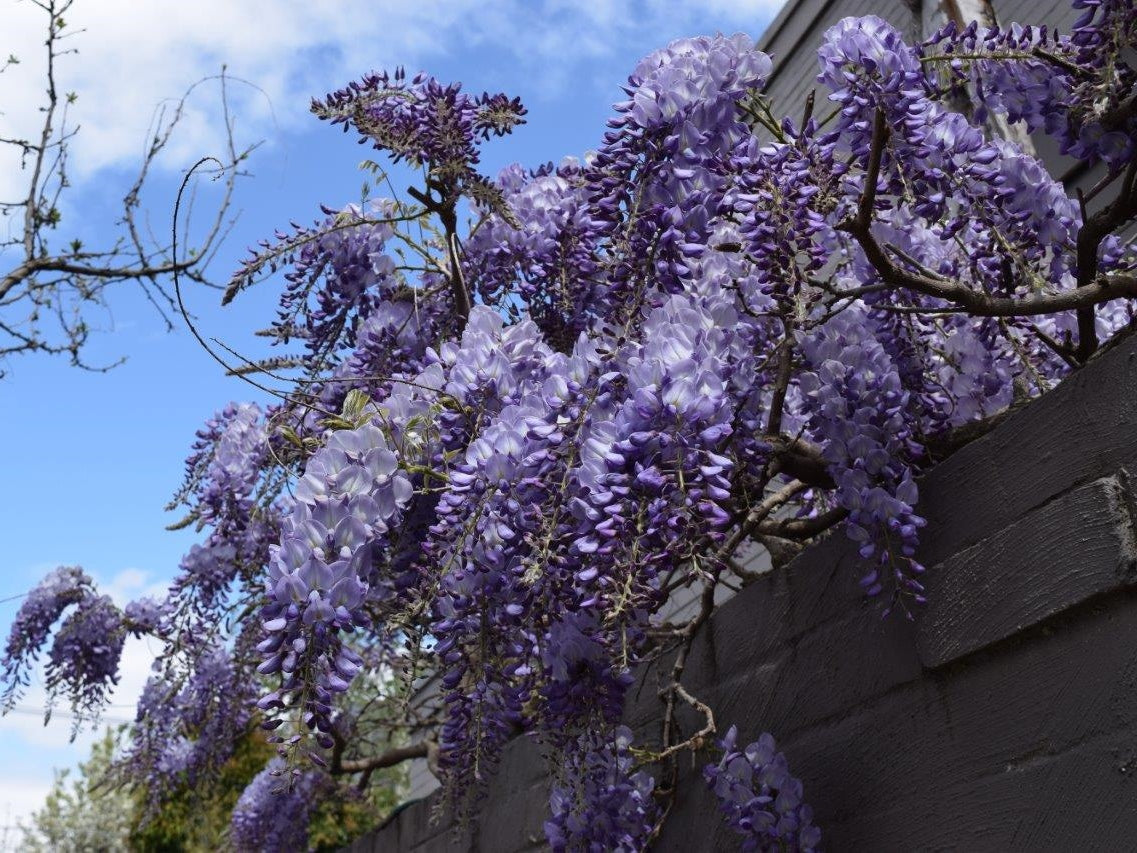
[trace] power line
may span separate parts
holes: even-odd
[[[38,709],[32,706],[22,705],[15,705],[8,709],[6,713],[14,713],[26,715],[44,716],[46,712],[42,709]],[[71,712],[53,710],[50,715],[52,719],[57,718],[72,720],[79,719],[87,720],[86,716],[81,718]],[[134,721],[122,718],[101,716],[90,722],[97,722],[118,723],[127,724]],[[111,706],[114,707],[131,707],[129,706]]]

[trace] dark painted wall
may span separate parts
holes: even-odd
[[[828,850],[1133,850],[1137,831],[1137,536],[1129,471],[1137,475],[1137,337],[1129,337],[1044,397],[1013,414],[994,431],[941,463],[921,481],[921,509],[929,519],[923,542],[930,602],[914,622],[885,619],[858,594],[855,551],[840,533],[812,546],[784,570],[766,575],[721,607],[696,640],[683,683],[712,706],[722,729],[736,723],[747,741],[766,729],[774,733],[813,805]],[[532,743],[514,741],[482,809],[479,828],[455,836],[445,820],[431,826],[427,801],[411,805],[381,831],[354,844],[352,851],[514,851],[541,849],[547,790],[544,767]],[[688,771],[658,849],[680,851],[734,849],[697,767]],[[626,716],[640,738],[657,738],[661,707],[656,697],[658,669],[643,671]]]

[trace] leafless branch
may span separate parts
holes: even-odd
[[[88,311],[104,307],[108,288],[130,282],[137,284],[157,311],[163,323],[172,329],[171,311],[176,305],[166,280],[176,272],[197,283],[209,284],[205,269],[232,226],[233,193],[238,178],[244,175],[240,167],[257,145],[237,146],[229,105],[229,85],[234,79],[223,72],[195,83],[180,98],[158,108],[137,175],[123,197],[117,235],[106,244],[88,248],[79,239],[59,239],[62,200],[71,185],[67,167],[71,145],[79,129],[68,122],[68,107],[77,97],[61,89],[58,75],[60,58],[75,51],[62,43],[81,31],[69,29],[65,17],[75,0],[34,0],[46,16],[46,74],[39,130],[33,138],[0,137],[0,145],[15,149],[28,186],[20,199],[0,204],[0,213],[21,214],[17,233],[0,242],[6,265],[0,269],[0,355],[33,352],[69,355],[74,365],[87,367],[81,354],[90,334]],[[175,258],[171,243],[156,239],[144,225],[145,213],[141,201],[154,166],[182,121],[189,97],[206,82],[217,82],[224,119],[225,153],[213,177],[221,183],[220,198],[202,235],[181,258]]]
[[[368,772],[389,767],[395,766],[406,761],[418,758],[429,758],[432,745],[436,751],[438,747],[427,740],[419,743],[390,749],[378,755],[360,759],[341,759],[338,766],[332,764],[331,769],[333,773],[347,773]]]

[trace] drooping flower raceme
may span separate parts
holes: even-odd
[[[708,764],[704,770],[704,776],[715,794],[728,825],[743,837],[742,850],[772,853],[779,851],[813,851],[819,849],[821,832],[812,822],[812,809],[803,801],[803,783],[791,775],[784,754],[777,752],[774,738],[766,732],[755,742],[741,749],[736,748],[737,728],[732,726],[720,744],[725,754],[717,764]]]
[[[881,591],[885,580],[894,581],[897,594],[909,594],[918,602],[923,601],[923,586],[915,577],[924,570],[915,559],[917,531],[925,522],[913,511],[919,497],[910,466],[912,430],[908,395],[891,360],[878,341],[866,331],[865,317],[851,308],[829,321],[816,335],[802,342],[803,352],[812,370],[801,375],[800,387],[812,405],[812,423],[818,435],[825,437],[824,457],[837,487],[836,498],[849,511],[848,534],[860,543],[860,557],[875,564],[861,581],[871,594]]]
[[[329,731],[332,693],[343,693],[362,662],[356,652],[343,643],[341,632],[354,630],[368,586],[373,549],[396,521],[412,495],[412,487],[381,429],[371,422],[356,429],[336,431],[311,459],[297,488],[292,512],[284,519],[281,544],[272,548],[267,578],[270,601],[262,611],[267,638],[258,648],[267,657],[257,670],[264,675],[282,673],[282,687],[260,701],[262,710],[283,707],[283,693],[299,689],[305,692],[301,704],[309,727]]]
[[[313,772],[291,775],[282,760],[274,758],[253,780],[241,795],[233,811],[230,829],[230,838],[235,849],[241,853],[286,853],[307,848],[309,820],[315,804],[315,797],[319,784],[319,777]]]
[[[215,645],[204,645],[190,661],[188,673],[158,666],[147,682],[140,698],[131,740],[122,763],[132,777],[144,786],[147,815],[156,814],[167,797],[177,791],[207,785],[232,754],[238,741],[248,734],[252,721],[253,701],[257,698],[255,685],[247,678],[240,665],[240,660],[248,651],[250,631],[237,639],[233,652]]]
[[[63,695],[69,699],[75,719],[73,735],[84,720],[96,718],[118,679],[118,667],[126,632],[122,613],[107,596],[97,595],[90,577],[77,567],[59,567],[27,595],[18,612],[2,658],[3,706],[10,709],[30,681],[30,668],[48,642],[53,625],[63,617],[50,645],[45,675],[49,705]]]
[[[1134,115],[1125,102],[1137,77],[1132,57],[1124,52],[1137,41],[1132,0],[1076,0],[1073,7],[1085,10],[1066,35],[1050,28],[1015,25],[980,29],[975,23],[960,31],[953,24],[928,39],[929,54],[942,57],[948,80],[967,78],[975,92],[980,120],[987,109],[1005,114],[1010,121],[1023,123],[1030,131],[1044,131],[1056,139],[1062,152],[1092,163],[1102,161],[1115,172],[1134,157]]]
[[[609,735],[583,735],[568,755],[568,764],[562,768],[563,779],[554,785],[550,797],[551,818],[545,823],[546,837],[553,851],[600,850],[632,853],[643,849],[658,819],[658,810],[652,798],[654,779],[646,771],[632,772],[632,757],[628,751],[633,737],[627,728],[621,727]]]
[[[3,659],[5,688],[4,699],[6,707],[11,705],[30,681],[29,669],[50,636],[51,628],[67,608],[87,598],[93,589],[92,580],[78,567],[60,567],[45,577],[28,595],[21,605],[9,636]]]

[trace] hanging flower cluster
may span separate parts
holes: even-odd
[[[803,784],[791,775],[784,755],[777,751],[772,735],[763,734],[759,740],[740,750],[736,748],[737,728],[732,726],[720,744],[725,753],[718,764],[709,764],[704,771],[705,779],[716,795],[728,825],[744,838],[742,849],[746,851],[812,851],[818,849],[821,833],[812,823],[812,810],[803,800]]]
[[[652,797],[654,778],[644,771],[633,772],[633,759],[629,751],[633,736],[626,727],[618,727],[611,735],[583,735],[568,753],[568,763],[560,770],[564,781],[553,786],[550,798],[550,818],[545,825],[547,840],[554,851],[599,850],[633,853],[642,849],[654,830],[659,814]]]
[[[51,573],[27,595],[18,612],[0,662],[4,687],[0,700],[6,710],[11,708],[30,683],[31,670],[41,650],[51,641],[45,675],[49,707],[61,696],[69,699],[75,719],[74,733],[85,719],[96,719],[118,678],[118,666],[127,630],[122,614],[109,597],[98,594],[91,578],[78,567],[60,567]],[[62,621],[52,637],[52,628],[62,617]]]
[[[157,813],[165,799],[178,791],[207,784],[214,772],[231,756],[238,741],[249,729],[257,690],[239,666],[239,657],[249,643],[248,632],[237,640],[236,654],[216,645],[203,645],[180,672],[171,667],[157,667],[145,686],[139,702],[129,748],[123,762],[126,772],[144,785],[146,810],[150,814]]]
[[[230,838],[234,849],[242,853],[286,853],[297,849],[296,840],[307,837],[308,823],[317,801],[316,797],[321,783],[320,777],[314,772],[290,774],[281,758],[274,758],[252,781],[239,798],[231,817]]]

